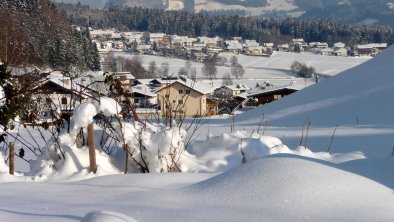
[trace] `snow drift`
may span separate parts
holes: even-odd
[[[394,215],[391,209],[394,207],[394,199],[391,189],[363,177],[299,157],[293,156],[273,156],[264,158],[242,165],[234,170],[180,190],[183,195],[182,201],[189,202],[189,206],[195,206],[194,210],[198,212],[192,220],[196,221],[303,221],[307,220],[314,221],[391,221]]]

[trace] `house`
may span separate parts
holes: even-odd
[[[214,94],[216,95],[225,96],[235,96],[245,92],[250,89],[248,86],[241,84],[235,84],[231,85],[223,86],[214,90]]]
[[[285,43],[287,44],[278,44],[277,49],[278,47],[278,51],[282,51],[287,52],[289,51],[289,44]]]
[[[292,40],[293,46],[294,46],[298,45],[301,51],[306,51],[309,47],[308,43],[305,42],[304,39],[300,38],[302,39],[294,39]]]
[[[338,56],[343,56],[343,57],[348,55],[348,50],[344,48],[336,48],[338,49],[334,49],[334,51],[332,53],[333,55]]]
[[[330,56],[332,55],[334,50],[331,48],[325,48],[320,51],[321,55]]]
[[[33,97],[38,104],[37,105],[42,109],[41,118],[42,120],[49,119],[49,120],[56,116],[56,117],[60,117],[62,115],[66,115],[71,116],[75,107],[81,103],[85,101],[86,98],[91,97],[90,94],[76,84],[72,83],[70,78],[66,77],[60,78],[49,78],[44,81],[35,88],[34,91]],[[26,119],[29,121],[29,118]]]
[[[136,49],[136,51],[137,51],[141,54],[149,54],[151,52],[152,48],[152,46],[150,45],[145,45],[139,44]]]
[[[218,43],[222,41],[222,39],[218,37],[216,37],[212,38],[203,36],[204,37],[198,37],[197,40],[198,38],[198,43],[201,43],[205,46],[203,47],[210,48],[214,48],[218,47]]]
[[[257,100],[251,97],[247,98],[245,98],[240,104],[233,109],[231,113],[234,114],[236,114],[240,112],[244,112],[255,108],[258,107],[259,104]]]
[[[303,88],[312,84],[314,84],[314,82],[308,80],[308,81],[305,80],[304,84],[299,83],[298,85],[296,81],[292,81],[288,84],[285,85],[275,86],[271,84],[262,84],[262,85],[255,88],[247,91],[238,95],[237,94],[237,99],[242,101],[247,98],[254,98],[257,102],[259,105],[269,103],[273,101],[278,100]]]
[[[257,47],[248,47],[246,50],[246,54],[249,55],[258,56],[262,56],[263,54],[263,47],[259,46],[255,46]]]
[[[345,48],[346,47],[345,43],[341,42],[336,42],[335,44],[334,42],[334,47],[333,45],[334,49],[339,48]]]
[[[113,48],[113,42],[109,41],[103,41],[105,42],[100,42],[99,44],[98,51],[111,51]]]
[[[244,43],[244,48],[254,47],[258,47],[260,46],[258,42],[255,40],[245,40]]]
[[[121,41],[114,41],[116,42],[112,42],[112,47],[113,49],[122,50],[125,46],[123,42]]]
[[[136,108],[151,108],[157,105],[157,95],[150,90],[149,88],[144,85],[138,85],[131,87],[130,92],[131,90],[131,98],[134,100],[132,101]]]
[[[196,38],[190,38],[186,36],[171,35],[171,44],[178,44],[182,47],[188,48],[193,47],[194,42],[198,41],[197,40]]]
[[[235,40],[228,40],[230,41],[225,41],[225,46],[227,51],[237,54],[238,54],[242,51],[243,47],[243,46],[239,41]]]
[[[206,53],[210,55],[212,55],[217,54],[223,52],[223,48],[219,47],[207,47],[206,49]]]
[[[124,87],[125,86],[131,86],[135,78],[130,72],[114,72],[116,73],[112,73],[112,77],[118,79]]]
[[[328,47],[328,44],[324,42],[313,42],[309,43],[309,46],[312,48],[323,49]]]
[[[205,58],[206,60],[207,55],[205,53],[199,52],[194,53],[192,55],[192,59],[196,61],[203,62],[204,62]]]
[[[158,95],[158,99],[161,110],[162,117],[169,117],[170,115],[174,115],[182,117],[197,117],[206,116],[212,112],[208,113],[208,110],[213,110],[214,103],[210,103],[208,106],[207,96],[213,93],[213,88],[206,84],[201,83],[188,78],[182,75],[180,78],[156,91]]]
[[[92,30],[89,32],[92,39],[96,39],[100,38],[107,39],[112,36],[115,32],[115,30]]]
[[[380,53],[380,52],[386,48],[387,48],[387,43],[369,43],[371,44],[358,45],[357,44],[356,49],[359,55],[362,56],[375,56]]]
[[[271,49],[271,51],[274,47],[274,43],[263,43],[263,46],[267,48],[267,49]]]
[[[162,43],[164,36],[166,36],[166,34],[162,33],[149,33],[149,40],[152,44],[154,42],[158,43]]]

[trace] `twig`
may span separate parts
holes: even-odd
[[[337,123],[332,135],[331,140],[329,146],[327,150],[328,153],[330,153],[331,147],[333,143],[334,138],[338,125],[338,123]]]
[[[308,118],[308,124],[307,131],[305,139],[305,149],[307,149],[307,144],[309,132],[310,127],[311,123],[309,115]]]

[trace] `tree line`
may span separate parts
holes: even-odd
[[[192,36],[219,36],[225,38],[239,36],[245,39],[256,39],[261,43],[266,42],[283,43],[292,38],[302,38],[308,42],[327,42],[330,44],[341,41],[349,45],[371,42],[386,42],[390,44],[394,42],[394,28],[390,26],[372,25],[359,25],[339,23],[329,19],[321,19],[317,18],[305,20],[294,18],[287,18],[283,19],[248,16],[245,17],[236,15],[222,15],[216,16],[210,15],[205,12],[199,13],[190,13],[182,11],[166,11],[157,9],[137,8],[125,8],[113,7],[106,10],[91,9],[87,6],[67,4],[62,3],[57,6],[65,13],[72,23],[83,26],[87,24],[92,27],[98,29],[114,28],[120,31],[143,31]]]
[[[83,31],[79,31],[72,27],[67,17],[63,13],[59,13],[55,5],[47,0],[22,0],[18,1],[8,0],[4,0],[0,2],[0,24],[2,24],[0,34],[0,60],[7,63],[11,66],[29,65],[48,66],[52,68],[65,70],[66,72],[89,70],[100,70],[100,58],[96,46],[92,42],[88,30]]]

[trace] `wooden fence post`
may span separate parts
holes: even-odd
[[[14,164],[15,166],[14,161],[15,145],[14,143],[10,143],[9,158],[9,174],[14,175]]]
[[[95,173],[96,173],[97,169],[96,160],[95,146],[94,131],[93,123],[90,123],[88,126],[88,134],[89,152],[90,167],[89,171]]]

